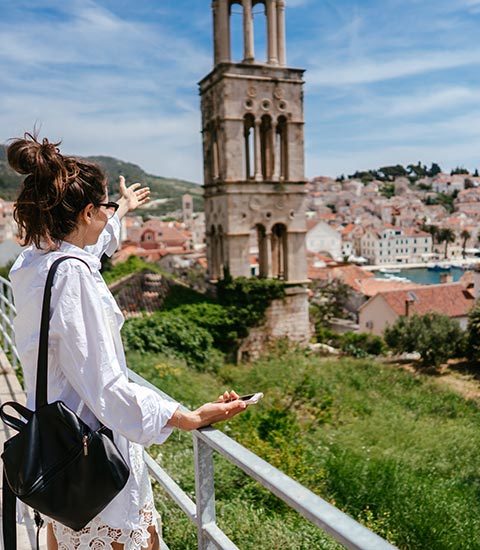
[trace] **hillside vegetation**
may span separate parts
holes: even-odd
[[[152,354],[129,353],[129,366],[190,408],[214,398],[225,389],[234,389],[241,393],[264,391],[265,397],[260,403],[222,427],[227,434],[402,549],[477,549],[480,538],[480,479],[478,461],[480,411],[475,403],[443,390],[426,377],[413,375],[397,368],[384,366],[372,360],[338,359],[321,359],[302,352],[280,347],[253,365],[223,366],[215,373],[198,372],[179,361]],[[340,547],[219,456],[215,460],[218,523],[241,548],[331,549]],[[151,449],[158,460],[187,493],[194,497],[193,457],[190,435],[175,433],[164,445]],[[164,536],[169,547],[188,550],[196,548],[195,529],[162,491],[156,488],[157,504],[163,516]]]
[[[118,175],[124,175],[128,183],[141,182],[150,186],[152,194],[152,200],[161,199],[167,199],[166,201],[156,205],[154,209],[140,210],[141,213],[159,215],[174,211],[181,208],[181,198],[183,194],[190,193],[193,197],[195,211],[203,211],[202,189],[200,185],[190,182],[173,178],[167,178],[148,174],[137,165],[106,156],[93,156],[86,159],[101,165],[105,169],[109,179],[109,192],[113,195],[118,192]],[[9,168],[6,158],[6,147],[0,144],[0,197],[9,200],[15,200],[22,178]]]

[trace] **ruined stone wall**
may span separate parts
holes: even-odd
[[[258,358],[270,343],[276,339],[285,338],[303,345],[308,344],[311,332],[309,316],[309,306],[305,289],[301,287],[287,288],[285,298],[273,301],[266,312],[266,317],[263,324],[250,330],[249,334],[243,341],[238,349],[237,358],[238,362],[252,360]]]

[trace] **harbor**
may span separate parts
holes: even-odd
[[[445,276],[447,276],[449,282],[458,282],[466,272],[480,266],[480,259],[476,258],[474,259],[470,258],[465,260],[445,261],[440,261],[417,264],[396,264],[380,266],[365,266],[364,269],[373,272],[376,278],[381,279],[399,281],[403,280],[426,285],[445,283]]]

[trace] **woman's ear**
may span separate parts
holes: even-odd
[[[89,224],[92,222],[94,210],[94,205],[90,203],[81,211],[79,217],[80,217],[80,221],[84,223]]]

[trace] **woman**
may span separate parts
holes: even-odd
[[[209,403],[192,412],[183,413],[176,403],[165,400],[153,391],[129,382],[120,331],[124,319],[99,271],[102,254],[111,256],[119,244],[121,217],[149,200],[149,190],[138,183],[126,188],[124,179],[120,178],[120,198],[117,204],[109,201],[105,175],[99,167],[82,159],[60,155],[58,145],[45,139],[40,143],[34,135],[25,134],[24,139],[15,139],[7,149],[10,167],[26,177],[15,205],[14,216],[26,248],[17,259],[10,272],[17,313],[14,323],[17,347],[23,367],[28,408],[33,409],[35,388],[41,305],[47,273],[54,260],[65,255],[78,257],[87,263],[69,259],[60,265],[52,289],[49,345],[48,402],[61,400],[95,430],[102,423],[113,431],[115,443],[129,464],[131,472],[126,486],[101,513],[80,532],[75,532],[48,518],[47,542],[49,550],[90,550],[94,548],[111,548],[115,550],[159,549],[159,542],[155,527],[155,512],[151,487],[143,457],[143,446],[163,443],[174,428],[193,430],[233,416],[245,408],[235,392],[227,392],[214,403]]]

